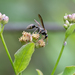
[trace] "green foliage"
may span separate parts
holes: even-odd
[[[0,25],[0,34],[1,32],[1,23]]]
[[[63,73],[63,72],[59,74],[57,75],[62,75]]]
[[[73,33],[73,32],[75,28],[75,24],[72,25],[66,30],[65,37],[66,38]]]
[[[70,67],[66,67],[63,73],[59,74],[60,75],[75,75],[75,66],[68,66]]]
[[[14,56],[15,56],[14,65],[17,75],[18,74],[24,70],[24,68],[25,70],[28,65],[31,59],[31,57],[34,51],[34,43],[30,43],[25,45],[24,45],[16,52]]]
[[[35,70],[38,72],[38,75],[43,75],[43,73],[38,69]]]

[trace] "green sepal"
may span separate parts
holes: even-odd
[[[70,26],[69,27],[66,31],[65,36],[65,38],[68,38],[73,32],[75,28],[75,24],[74,24]]]
[[[67,67],[66,67],[63,73],[57,74],[60,75],[75,75],[75,66],[69,66]]]
[[[43,73],[38,69],[35,70],[38,72],[38,75],[43,75]]]

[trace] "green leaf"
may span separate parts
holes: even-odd
[[[57,75],[75,75],[75,66],[68,66],[70,67],[66,67],[63,73]]]
[[[43,73],[38,69],[35,70],[38,72],[38,75],[43,75]]]
[[[59,74],[57,75],[62,75],[63,73],[63,72]]]
[[[62,75],[71,75],[75,74],[75,66],[68,66],[70,67],[66,67]]]
[[[71,25],[66,31],[65,36],[66,38],[73,33],[73,32],[75,28],[75,24]]]
[[[1,32],[1,22],[0,24],[0,34]]]
[[[34,43],[29,43],[25,45],[24,45],[16,52],[14,56],[15,56],[14,65],[17,75],[18,74],[24,70],[24,68],[25,70],[28,65],[31,59],[31,57],[34,51]]]

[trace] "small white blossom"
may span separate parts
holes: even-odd
[[[72,15],[70,13],[68,16],[67,14],[68,21],[71,22],[72,22]]]
[[[64,28],[67,29],[68,27],[68,25],[66,24],[64,24]]]
[[[0,23],[2,19],[2,14],[0,12]]]
[[[72,21],[75,22],[75,13],[73,13],[72,16]]]
[[[66,19],[66,24],[69,25],[69,21],[67,20]]]
[[[64,46],[68,43],[65,41],[64,44]]]
[[[2,16],[2,24],[4,25],[8,23],[9,19],[9,17],[4,14]]]
[[[64,20],[67,20],[67,16],[64,16]]]

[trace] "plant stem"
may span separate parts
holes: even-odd
[[[1,29],[1,33],[3,33],[4,28],[4,24]]]
[[[56,63],[52,72],[51,75],[54,75],[56,69],[60,59],[64,49],[65,45],[64,45],[67,38],[65,38],[65,39],[62,46],[61,50]]]
[[[9,59],[11,63],[16,75],[17,75],[14,67],[13,62],[11,58],[10,54],[7,47],[3,37],[2,32],[0,36],[5,49]]]

